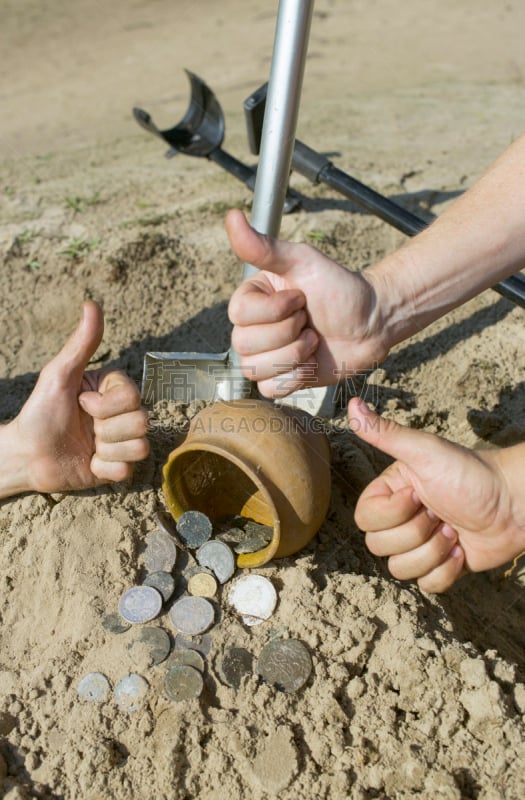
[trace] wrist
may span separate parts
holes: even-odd
[[[0,499],[23,493],[32,490],[29,471],[30,455],[26,451],[18,433],[16,420],[4,425],[0,425],[0,451],[2,455],[2,460],[0,464]]]
[[[515,541],[515,556],[525,551],[525,497],[523,491],[525,475],[525,442],[514,446],[494,451],[494,458],[507,491],[509,506],[509,516],[511,532]]]
[[[373,327],[387,352],[395,345],[417,332],[422,327],[417,324],[414,292],[411,285],[408,267],[403,251],[397,251],[373,266],[363,271],[363,275],[371,286],[375,297],[373,312]]]

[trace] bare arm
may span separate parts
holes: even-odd
[[[345,373],[368,368],[384,359],[392,346],[415,333],[452,309],[525,266],[525,136],[521,137],[500,156],[484,176],[423,232],[377,264],[362,272],[352,272],[340,266],[311,246],[268,239],[251,229],[239,211],[230,211],[226,223],[232,247],[239,257],[259,268],[258,274],[241,284],[232,297],[228,311],[234,324],[233,343],[251,377],[255,375],[264,396],[276,396],[305,386],[333,384]],[[275,377],[288,368],[285,382]]]
[[[412,335],[455,307],[525,267],[525,136],[522,136],[503,153],[476,184],[457,200],[428,228],[395,253],[363,273],[376,289],[383,324],[388,328],[387,338],[391,346]]]

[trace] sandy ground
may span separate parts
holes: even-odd
[[[448,595],[435,599],[389,577],[382,562],[368,555],[352,519],[357,494],[385,463],[381,455],[360,445],[339,418],[333,435],[333,493],[329,513],[317,537],[304,552],[261,569],[279,590],[279,605],[271,621],[250,630],[223,608],[208,655],[203,696],[188,703],[170,703],[161,693],[162,665],[143,671],[151,686],[145,706],[134,714],[119,710],[112,699],[99,706],[78,701],[77,683],[89,670],[102,670],[113,684],[133,668],[126,645],[131,634],[111,635],[100,625],[104,614],[115,609],[121,592],[143,577],[143,537],[155,528],[154,511],[163,505],[159,470],[177,438],[167,411],[152,435],[152,453],[129,485],[71,495],[27,496],[0,503],[0,737],[0,781],[6,798],[128,799],[296,798],[523,798],[525,687],[523,569],[465,578]],[[179,121],[187,106],[186,67],[203,77],[217,93],[226,115],[226,149],[251,164],[242,115],[242,100],[267,78],[277,4],[250,0],[129,2],[1,0],[1,184],[0,420],[16,415],[46,360],[57,351],[75,323],[83,297],[100,299],[106,312],[106,334],[94,364],[117,364],[138,379],[146,350],[222,350],[229,344],[226,303],[241,274],[222,229],[227,207],[250,208],[250,191],[210,162],[181,157],[166,162],[163,145],[139,129],[130,115],[133,104],[147,108],[161,127]],[[423,215],[439,214],[524,127],[525,5],[497,0],[406,0],[319,0],[315,10],[298,134],[309,145],[330,154],[338,166]],[[512,443],[525,438],[523,359],[525,333],[523,312],[490,290],[401,346],[371,375],[369,391],[383,413],[473,447]],[[302,210],[283,219],[283,236],[313,242],[349,266],[360,269],[400,244],[402,236],[331,192],[294,175],[293,186],[307,197]],[[279,692],[251,675],[235,691],[221,680],[219,666],[225,647],[243,646],[256,657],[271,637],[301,638],[312,654],[313,676],[295,695]]]

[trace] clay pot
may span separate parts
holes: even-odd
[[[325,518],[330,498],[330,450],[328,440],[321,428],[320,421],[305,412],[276,406],[260,399],[213,403],[193,417],[185,442],[171,453],[163,469],[163,492],[169,509],[176,521],[186,510],[198,510],[207,514],[213,523],[228,515],[238,514],[273,527],[273,538],[265,548],[254,553],[238,555],[238,567],[255,567],[264,564],[274,557],[283,557],[297,552],[313,538]]]

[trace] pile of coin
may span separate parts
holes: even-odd
[[[238,516],[232,517],[215,526],[203,512],[190,510],[181,516],[176,525],[165,512],[157,512],[156,519],[158,528],[147,534],[143,560],[147,574],[142,584],[130,587],[121,595],[117,613],[111,612],[104,616],[102,624],[108,632],[119,636],[137,625],[138,630],[127,646],[132,660],[137,667],[149,668],[163,664],[166,670],[162,689],[167,698],[177,702],[199,697],[204,687],[205,658],[211,647],[210,631],[218,616],[213,600],[219,591],[235,574],[235,553],[253,552],[267,545],[272,536],[272,528]],[[245,675],[255,674],[278,689],[287,692],[296,691],[306,683],[313,667],[306,647],[296,639],[271,640],[262,650],[254,667],[254,657],[244,648],[228,648],[222,655],[219,665],[220,677],[225,684],[238,689]],[[272,616],[277,603],[277,594],[271,581],[262,575],[246,574],[232,581],[226,602],[248,627],[259,625]],[[132,672],[120,680],[112,691],[118,707],[128,712],[139,710],[150,686],[144,677]],[[112,695],[109,680],[100,672],[85,675],[77,687],[78,696],[86,702],[105,702]],[[147,625],[165,611],[174,633],[174,647],[169,633],[157,625]],[[172,573],[177,564],[177,577]]]

